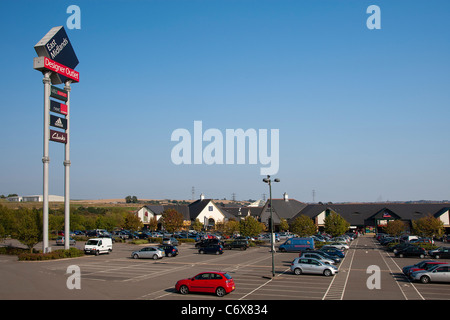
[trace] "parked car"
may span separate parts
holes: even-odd
[[[242,250],[246,250],[249,246],[248,241],[246,240],[233,240],[231,241],[225,241],[223,245],[224,249],[230,249],[236,248]]]
[[[423,270],[414,272],[411,274],[411,278],[415,281],[419,281],[423,283],[436,282],[450,282],[450,264],[445,264],[441,265],[437,265],[433,268],[429,270]]]
[[[321,255],[322,256],[327,259],[335,261],[333,262],[335,263],[339,263],[341,262],[341,258],[336,255],[332,255],[327,253],[327,252],[319,250],[312,250],[308,251],[305,251],[305,253],[317,253]]]
[[[165,237],[164,239],[163,237],[162,244],[164,244],[176,246],[178,245],[178,240],[176,238],[172,237]]]
[[[322,251],[330,255],[339,257],[340,258],[344,258],[345,256],[344,252],[343,251],[336,248],[335,247],[323,246],[323,247],[318,250],[318,251]]]
[[[393,251],[391,252],[396,253],[400,250],[402,250],[407,247],[411,246],[411,244],[409,243],[403,242],[388,248],[388,251]]]
[[[425,249],[424,248],[413,245],[411,246],[409,246],[395,253],[395,256],[398,257],[403,258],[401,257],[416,256],[421,258],[425,258],[426,254],[427,254]]]
[[[333,264],[336,262],[332,259],[326,258],[326,257],[318,253],[315,253],[307,251],[307,252],[300,253],[299,256],[301,258],[314,258],[323,262],[327,264]]]
[[[59,236],[56,240],[56,245],[64,245],[65,241],[65,237],[63,236]],[[72,238],[70,236],[69,241],[69,245],[75,245],[76,243],[76,241]]]
[[[223,246],[218,244],[211,244],[205,247],[201,247],[198,252],[201,254],[208,253],[223,254]]]
[[[212,244],[219,245],[223,243],[218,239],[214,239],[212,238],[210,239],[205,239],[201,240],[195,244],[195,247],[198,248],[207,247],[207,246]]]
[[[94,238],[90,239],[85,243],[84,250],[85,254],[94,254],[98,256],[100,254],[105,253],[109,254],[113,250],[112,239],[108,237],[104,237],[106,238]]]
[[[450,258],[450,247],[440,247],[434,250],[430,250],[428,253],[431,257],[436,259],[445,258]]]
[[[300,238],[295,237],[291,237],[282,244],[279,247],[279,251],[284,252],[296,252],[310,250],[314,249],[314,239],[310,237]]]
[[[434,244],[434,240],[431,238],[420,238],[416,240],[411,240],[410,243],[415,244],[429,244],[433,245]]]
[[[338,268],[333,265],[327,264],[319,260],[312,258],[295,258],[291,264],[291,271],[297,275],[306,274],[322,274],[325,276],[329,276],[334,275],[338,272]]]
[[[186,294],[190,292],[196,292],[215,293],[217,296],[222,297],[227,294],[235,290],[235,284],[233,279],[228,273],[224,272],[202,272],[191,278],[183,279],[176,282],[175,288],[178,292],[182,294]]]
[[[409,269],[407,274],[405,274],[409,277],[411,277],[411,274],[414,272],[423,270],[427,271],[435,267],[436,265],[441,264],[448,264],[445,262],[429,261],[419,267],[420,266],[416,266]]]
[[[151,247],[146,247],[142,248],[139,250],[132,252],[131,257],[135,259],[146,258],[151,258],[155,260],[163,258],[165,254],[163,250],[157,247],[149,246]]]
[[[402,268],[402,271],[404,275],[408,275],[410,274],[409,270],[413,268],[420,268],[422,269],[425,264],[429,262],[435,262],[435,260],[423,260],[413,265],[409,265]]]
[[[329,244],[327,244],[327,246],[332,247],[334,247],[340,250],[347,250],[349,249],[349,245],[345,243],[341,242],[333,242]]]
[[[171,257],[175,256],[179,254],[179,252],[176,246],[163,244],[164,245],[160,245],[159,248],[164,251],[166,257]]]

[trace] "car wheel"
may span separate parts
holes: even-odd
[[[180,293],[184,295],[184,294],[188,294],[189,293],[189,289],[186,285],[182,285],[179,290]]]
[[[167,255],[168,257],[172,257],[172,253],[168,253]]]
[[[302,270],[300,268],[296,268],[294,271],[295,275],[301,275],[302,274]]]
[[[216,255],[219,255],[220,253],[220,251],[216,251]]]
[[[421,282],[425,284],[429,283],[430,282],[430,278],[427,276],[422,276],[420,279]]]
[[[100,253],[99,250],[96,250],[95,254],[97,257]]]
[[[419,258],[420,257],[422,259],[426,256],[424,254],[420,254]]]
[[[327,277],[331,275],[332,273],[329,269],[325,269],[323,273],[325,277],[326,275]]]
[[[218,287],[216,290],[216,295],[219,297],[223,297],[226,293],[225,289],[221,287]]]
[[[403,258],[404,256],[401,252],[399,255],[400,258]]]
[[[202,254],[206,253],[202,250],[199,250],[200,255],[201,254]]]
[[[435,257],[436,259],[440,259],[440,255],[435,255]]]
[[[139,258],[138,254],[134,254],[133,257],[134,259],[138,259]]]
[[[158,258],[158,255],[155,254],[155,256],[154,254],[152,258],[155,260],[159,259]]]

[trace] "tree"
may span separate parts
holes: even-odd
[[[183,227],[183,221],[184,223],[183,215],[174,209],[167,209],[165,210],[164,210],[160,219],[161,223],[165,230],[171,233],[172,233],[179,230]]]
[[[42,220],[42,213],[36,209],[21,208],[20,210],[16,212],[15,226],[13,231],[12,236],[30,249],[30,252],[32,252],[34,246],[43,239]]]
[[[350,225],[343,217],[333,212],[331,214],[327,216],[324,220],[325,226],[324,228],[326,233],[330,234],[333,237],[339,236],[344,234],[348,229]]]
[[[280,223],[279,227],[281,231],[288,231],[289,229],[289,225],[286,219],[282,218],[280,219]]]
[[[443,234],[445,229],[441,220],[430,215],[426,216],[428,217],[424,217],[417,220],[412,220],[412,225],[414,233],[423,237],[441,237]]]
[[[394,221],[389,221],[387,225],[384,227],[384,231],[388,234],[392,235],[397,237],[401,235],[405,232],[406,228],[406,224],[401,220],[392,220]]]
[[[224,223],[224,229],[223,231],[225,235],[231,236],[235,233],[239,232],[239,227],[240,223],[235,220],[229,220]]]
[[[292,222],[290,230],[295,233],[299,235],[301,237],[305,237],[313,235],[317,231],[317,227],[312,219],[305,215],[301,215],[298,217]]]
[[[139,217],[135,214],[131,212],[125,216],[123,227],[125,229],[133,231],[136,231],[142,228],[143,225]]]
[[[247,216],[247,217],[239,222],[239,231],[242,236],[247,236],[254,237],[261,233],[263,231],[264,227],[264,226],[253,217],[251,216]]]
[[[203,222],[202,224],[198,218],[191,224],[191,226],[195,231],[200,232],[203,228]]]
[[[126,202],[127,203],[138,203],[138,200],[136,196],[128,196],[125,198]]]
[[[10,209],[5,206],[1,205],[0,206],[0,242],[7,237],[12,234],[13,230],[14,230],[15,218],[14,212]]]
[[[148,230],[155,231],[157,230],[158,222],[156,218],[157,217],[152,217],[149,221],[148,227],[150,229]]]

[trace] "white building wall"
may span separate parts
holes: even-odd
[[[207,225],[209,219],[214,219],[215,223],[222,222],[224,221],[224,216],[220,210],[218,209],[214,203],[210,201],[207,206],[203,209],[197,217],[199,221]]]
[[[444,226],[450,226],[449,210],[448,210],[440,216],[439,215],[439,219],[443,222]]]

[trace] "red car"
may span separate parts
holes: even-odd
[[[235,284],[233,279],[228,273],[224,272],[202,272],[191,278],[180,280],[176,283],[175,288],[178,292],[182,294],[186,294],[190,292],[197,292],[214,293],[218,296],[221,297],[235,290]]]

